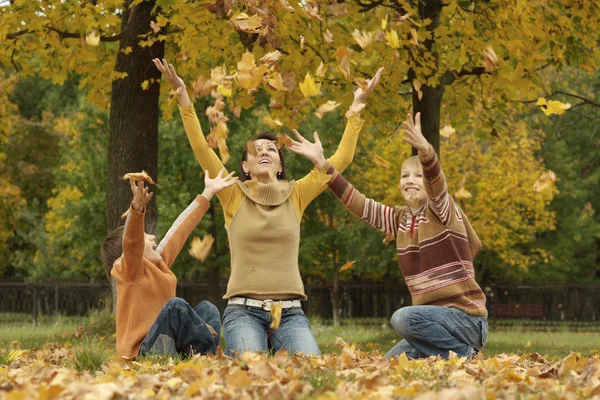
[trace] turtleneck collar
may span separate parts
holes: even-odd
[[[244,182],[238,182],[239,186],[246,196],[253,201],[261,205],[270,206],[276,206],[281,204],[289,198],[293,189],[294,181],[278,181],[266,184],[261,183],[253,180],[249,180]]]

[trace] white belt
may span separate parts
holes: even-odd
[[[228,300],[228,304],[234,304],[254,307],[261,308],[266,311],[271,311],[271,304],[276,303],[274,304],[282,303],[282,308],[286,309],[289,308],[301,307],[301,303],[300,300],[281,300],[283,301],[269,299],[265,300],[259,300],[250,298],[240,297],[233,297]]]

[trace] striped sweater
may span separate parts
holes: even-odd
[[[472,316],[488,316],[485,304],[485,296],[474,278],[473,259],[481,247],[481,243],[466,216],[448,193],[445,179],[438,157],[431,147],[429,153],[420,157],[424,175],[424,183],[428,196],[427,204],[414,214],[409,207],[390,207],[367,198],[356,189],[330,165],[325,166],[330,177],[329,187],[349,211],[396,240],[399,265],[411,294],[413,305],[430,305],[451,307],[460,309]]]
[[[157,247],[162,259],[158,264],[154,264],[143,256],[145,244],[144,233],[144,212],[137,212],[130,207],[126,221],[123,242],[123,255],[115,261],[111,274],[115,280],[118,300],[116,314],[116,352],[119,357],[130,359],[136,357],[143,340],[166,302],[175,297],[177,280],[170,268],[183,247],[188,237],[207,211],[210,204],[203,196],[199,195],[178,217]]]

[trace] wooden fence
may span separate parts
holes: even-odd
[[[522,318],[561,321],[600,321],[600,285],[565,284],[563,285],[528,285],[510,286],[506,285],[484,286],[490,318]],[[74,283],[0,283],[0,322],[9,322],[13,320],[23,320],[24,315],[30,315],[33,322],[43,315],[85,315],[93,308],[101,308],[110,297],[108,284]],[[411,304],[409,293],[405,285],[400,283],[342,283],[340,287],[341,299],[341,316],[348,318],[388,318],[399,308]],[[328,319],[332,318],[332,309],[330,296],[330,287],[326,285],[307,285],[305,289],[309,300],[304,303],[303,307],[307,315]],[[193,305],[207,297],[207,283],[179,283],[176,294]],[[218,306],[222,311],[226,305],[224,300]]]

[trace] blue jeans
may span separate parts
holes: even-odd
[[[320,355],[320,351],[312,332],[308,320],[300,307],[283,309],[279,328],[274,330],[269,327],[273,319],[270,312],[257,307],[238,305],[227,305],[223,315],[223,325],[227,350],[226,354],[233,357],[246,351],[259,352],[267,352],[271,349],[277,350],[284,349],[290,354],[301,352],[307,354]]]
[[[423,358],[439,355],[445,359],[449,358],[449,351],[453,351],[460,357],[466,357],[470,359],[487,343],[488,333],[488,323],[486,317],[477,317],[471,316],[458,309],[439,306],[409,306],[396,310],[391,319],[392,326],[404,339],[394,346],[385,356],[390,357],[405,353],[408,358]]]
[[[206,324],[210,325],[216,332],[220,334],[220,314],[217,308],[211,303],[207,301],[202,301],[194,309],[184,300],[180,298],[171,298],[163,307],[146,336],[140,348],[139,355],[163,355],[174,356],[178,354],[189,356],[196,354],[215,354],[216,348],[219,344],[219,336],[213,337]]]

